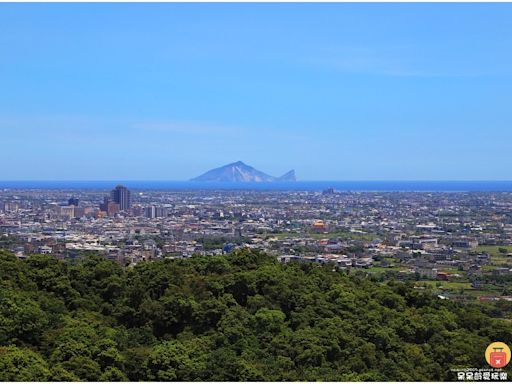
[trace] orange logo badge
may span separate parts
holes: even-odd
[[[502,368],[506,366],[510,362],[511,356],[511,351],[507,344],[500,342],[495,342],[490,344],[487,348],[485,352],[485,357],[487,362],[491,367],[496,368]]]

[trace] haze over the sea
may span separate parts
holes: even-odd
[[[118,184],[122,184],[132,189],[141,191],[148,190],[251,190],[300,191],[322,191],[329,188],[342,192],[357,192],[370,191],[395,192],[512,192],[512,181],[312,181],[245,183],[215,182],[171,181],[103,180],[99,181],[0,181],[0,189],[8,188],[17,189],[94,189],[109,190]]]

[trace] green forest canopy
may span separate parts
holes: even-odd
[[[407,283],[391,281],[384,284],[332,270],[333,267],[293,263],[284,265],[265,254],[244,249],[225,256],[194,257],[181,260],[158,260],[127,268],[97,256],[88,256],[74,263],[58,261],[50,256],[35,255],[21,261],[8,252],[0,251],[0,381],[121,381],[125,380],[186,381],[196,380],[211,381],[290,381],[455,380],[452,368],[488,367],[483,354],[489,342],[498,340],[512,345],[512,326],[504,320],[494,319],[481,312],[479,307],[440,300],[429,292],[416,290]]]

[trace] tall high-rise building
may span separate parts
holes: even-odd
[[[79,205],[79,199],[75,197],[71,197],[68,201],[68,205],[70,206],[72,205],[76,207]]]
[[[4,212],[8,213],[9,212],[16,212],[19,210],[20,206],[18,202],[4,202]]]
[[[106,212],[108,216],[113,216],[120,211],[120,204],[116,202],[111,200],[110,198],[105,196],[104,198],[104,202],[100,204],[100,211],[105,212]]]
[[[111,198],[115,203],[119,204],[119,207],[121,211],[127,211],[131,206],[131,194],[129,190],[125,187],[121,185],[117,185],[115,189],[111,191]]]
[[[75,216],[75,211],[74,213],[75,207],[74,205],[69,205],[71,206],[60,206],[60,214],[62,217],[66,217],[68,219],[73,219]]]
[[[149,206],[144,208],[144,215],[146,218],[150,218],[167,217],[168,213],[167,208],[163,207],[153,206]]]
[[[99,207],[100,209],[100,211],[107,212],[108,210],[108,204],[110,200],[110,198],[106,196],[105,195],[103,203],[100,203]]]

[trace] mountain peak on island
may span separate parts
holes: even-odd
[[[228,164],[218,168],[213,169],[195,178],[190,181],[213,182],[255,182],[296,181],[294,169],[279,177],[271,176],[248,165],[241,161],[236,161],[236,162]]]
[[[283,175],[278,178],[277,177],[277,181],[281,181],[285,182],[296,181],[296,179],[295,170],[292,169]]]

